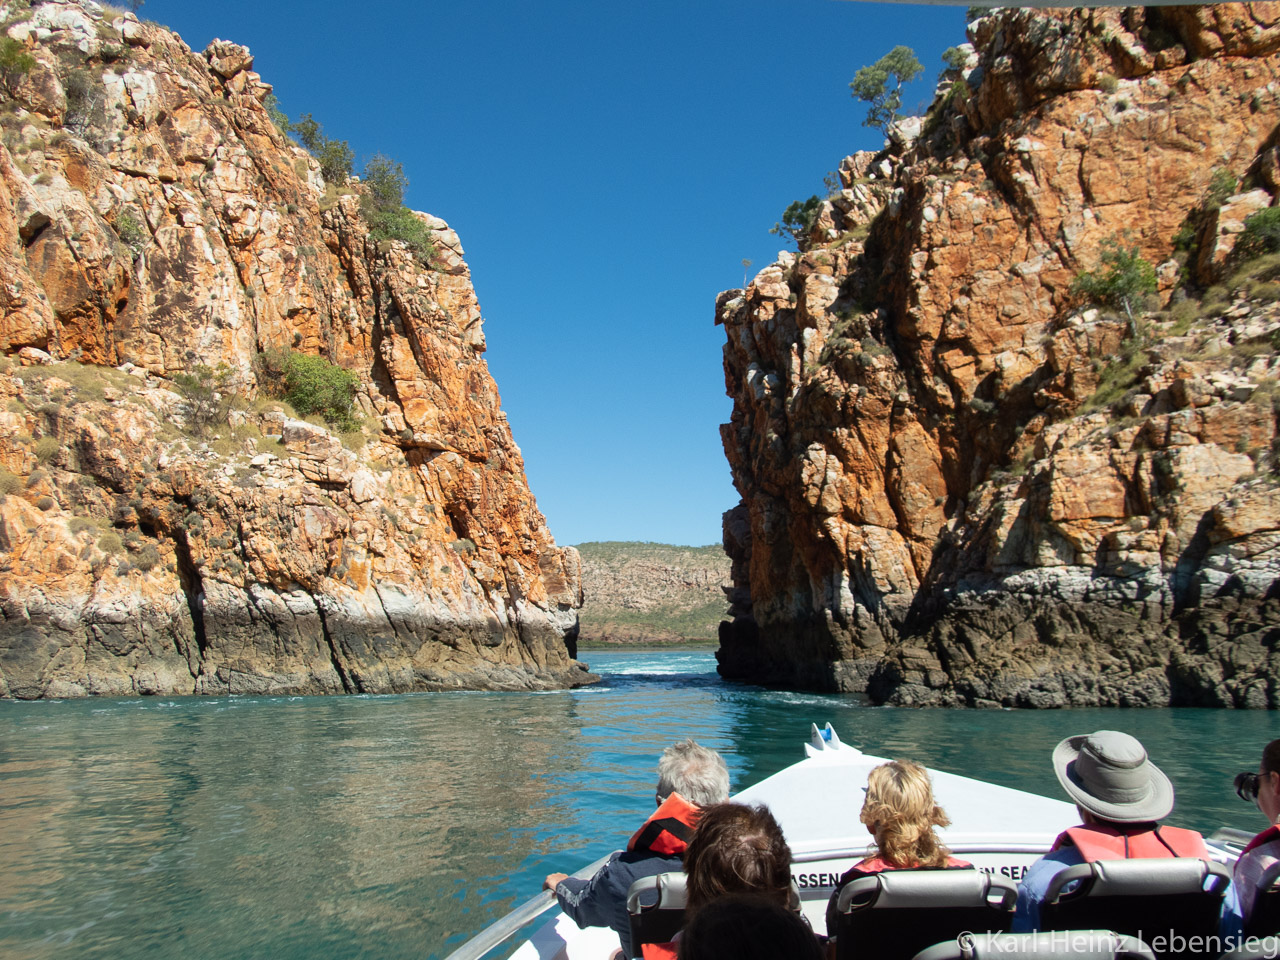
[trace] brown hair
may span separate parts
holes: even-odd
[[[1261,766],[1263,771],[1268,773],[1275,772],[1280,772],[1280,739],[1270,741],[1263,750]]]
[[[691,919],[703,905],[727,893],[760,893],[785,906],[789,902],[791,853],[779,825],[765,805],[750,806],[734,803],[723,803],[704,808],[684,855],[684,864],[687,877],[686,918]]]
[[[912,761],[892,761],[876,767],[869,774],[866,796],[859,819],[874,833],[878,856],[893,866],[901,868],[945,866],[950,852],[939,840],[933,828],[951,824],[944,811],[934,801],[927,770]]]

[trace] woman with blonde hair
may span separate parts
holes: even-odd
[[[853,879],[890,870],[909,869],[972,868],[970,863],[952,857],[935,832],[935,828],[948,826],[950,821],[945,812],[934,800],[927,771],[919,764],[906,760],[895,760],[875,767],[870,772],[860,819],[874,838],[874,853],[857,864],[842,876],[830,899],[827,912],[828,930],[834,930],[836,906],[841,889]]]

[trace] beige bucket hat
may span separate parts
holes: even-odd
[[[1136,738],[1121,732],[1104,730],[1087,735],[1069,737],[1058,744],[1053,753],[1053,763],[1056,775],[1063,788],[1078,805],[1103,820],[1120,823],[1136,823],[1160,820],[1170,813],[1174,804],[1174,790],[1167,776],[1151,761],[1142,745]]]

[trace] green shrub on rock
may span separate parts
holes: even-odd
[[[76,516],[71,519],[68,524],[68,528],[71,534],[76,535],[85,532],[95,532],[99,529],[98,526],[91,518],[83,516]]]
[[[347,141],[332,140],[324,136],[321,126],[310,113],[302,115],[297,122],[288,125],[288,129],[298,140],[319,162],[322,175],[327,183],[344,183],[351,175],[354,159],[354,155]]]
[[[224,364],[219,364],[216,369],[202,364],[194,366],[190,371],[175,374],[171,380],[187,405],[187,423],[196,435],[202,436],[212,427],[226,422],[235,396],[231,389],[231,370]]]
[[[115,225],[115,231],[122,242],[128,247],[135,257],[141,252],[150,238],[145,226],[130,212],[126,210],[117,219]]]
[[[11,93],[22,77],[34,68],[36,60],[26,49],[25,45],[20,41],[11,37],[4,37],[0,42],[0,80],[5,90]]]
[[[1141,308],[1147,296],[1157,290],[1157,280],[1154,267],[1139,255],[1138,245],[1126,246],[1114,236],[1101,243],[1100,265],[1096,270],[1080,272],[1071,284],[1070,290],[1073,296],[1095,304],[1115,307],[1124,310],[1132,326],[1135,310]]]
[[[56,437],[46,435],[40,438],[35,444],[34,451],[38,459],[43,463],[47,463],[54,459],[61,450],[61,445]]]
[[[259,355],[259,364],[265,383],[276,385],[275,390],[302,419],[316,414],[330,425],[342,431],[358,430],[361,426],[352,409],[353,396],[361,381],[355,374],[320,357],[274,348]]]
[[[1280,207],[1269,207],[1258,211],[1246,218],[1244,226],[1244,235],[1241,242],[1246,254],[1251,255],[1280,252]]]
[[[428,266],[436,253],[430,228],[403,204],[404,193],[408,186],[408,180],[403,171],[401,164],[381,154],[376,154],[367,164],[362,175],[363,192],[360,200],[361,212],[369,227],[370,236],[376,240],[399,240],[405,242],[416,257]]]
[[[132,559],[132,563],[135,568],[145,572],[149,571],[159,564],[161,559],[158,549],[154,544],[145,544]]]

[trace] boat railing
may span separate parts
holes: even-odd
[[[1229,846],[1244,847],[1253,839],[1254,834],[1247,831],[1228,827],[1220,827],[1205,839]]]
[[[512,910],[463,944],[447,956],[444,960],[478,960],[508,940],[528,924],[557,903],[553,891],[543,890],[536,896]],[[573,877],[579,879],[589,879],[615,854],[611,853],[573,873]]]
[[[948,844],[948,850],[956,854],[998,854],[1003,853],[1016,854],[1043,855],[1050,852],[1051,846],[1043,842],[1002,842],[992,843],[966,843]],[[810,850],[797,853],[793,852],[792,863],[809,863],[841,859],[860,858],[869,854],[871,848],[867,846],[851,847],[844,847]]]

